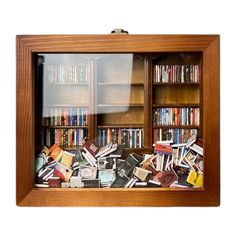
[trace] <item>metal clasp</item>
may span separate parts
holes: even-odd
[[[111,34],[128,34],[128,31],[126,31],[120,28],[117,28],[113,30],[112,29]]]

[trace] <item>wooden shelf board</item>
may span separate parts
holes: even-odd
[[[101,82],[97,83],[97,85],[102,86],[144,86],[144,83],[121,83],[117,82],[113,83],[104,82]]]
[[[88,104],[46,104],[48,105],[44,105],[44,108],[60,107],[69,107],[67,108],[74,107],[79,107],[77,108],[84,107],[88,107]]]
[[[144,124],[128,124],[116,125],[110,124],[112,125],[107,124],[109,125],[99,125],[98,128],[143,128],[144,126]]]
[[[154,106],[152,107],[168,108],[172,108],[187,107],[194,107],[192,108],[200,107],[200,103],[168,103],[170,104],[162,103],[156,103],[152,105]]]
[[[135,104],[98,104],[98,107],[142,107],[145,105],[142,103],[139,103]]]
[[[190,125],[157,125],[152,127],[155,129],[160,128],[176,129],[200,129],[200,126]]]
[[[89,127],[87,126],[55,126],[57,125],[53,126],[45,126],[47,125],[43,126],[43,128],[48,129],[62,129],[77,128],[82,128],[86,129]]]
[[[154,86],[171,86],[169,85],[173,86],[171,85],[176,86],[198,86],[201,84],[199,83],[194,83],[188,82],[182,83],[178,82],[174,83],[168,82],[164,83],[160,82],[161,83],[153,83]]]
[[[55,86],[60,85],[79,85],[83,86],[86,85],[86,86],[90,84],[88,83],[52,83],[48,82],[47,84],[48,86],[52,86],[57,85]]]
[[[34,189],[38,191],[53,192],[69,191],[70,192],[97,192],[101,191],[108,192],[124,192],[128,191],[133,192],[145,191],[143,192],[150,191],[175,191],[185,191],[189,192],[196,191],[204,191],[204,188],[184,188],[178,187],[174,188],[156,187],[149,187],[145,188],[141,187],[125,188],[41,188],[35,187]]]

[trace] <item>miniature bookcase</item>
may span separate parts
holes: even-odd
[[[220,204],[219,133],[219,36],[211,35],[198,36],[120,35],[71,35],[59,36],[17,36],[17,43],[17,204],[24,206],[216,206]]]

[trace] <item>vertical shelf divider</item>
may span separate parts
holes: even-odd
[[[144,64],[145,75],[144,84],[144,147],[146,147],[151,148],[152,146],[152,103],[152,64],[150,59],[146,58],[145,57]]]

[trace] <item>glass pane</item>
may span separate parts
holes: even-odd
[[[155,187],[203,187],[202,115],[201,104],[201,53],[195,53],[135,54],[131,53],[95,54],[56,54],[36,54],[35,107],[35,143],[37,156],[36,161],[36,183],[52,187],[124,187],[140,186]]]
[[[43,54],[38,56],[43,61],[42,84],[42,116],[43,120],[42,129],[43,142],[42,144],[50,147],[55,143],[65,149],[73,148],[81,145],[84,137],[88,136],[89,92],[89,86],[88,82],[90,78],[89,70],[90,70],[90,60],[78,54]]]
[[[106,54],[98,61],[97,86],[97,97],[98,131],[98,145],[103,146],[109,143],[115,143],[122,144],[129,148],[141,148],[143,144],[144,108],[144,63],[143,59],[132,54]]]

